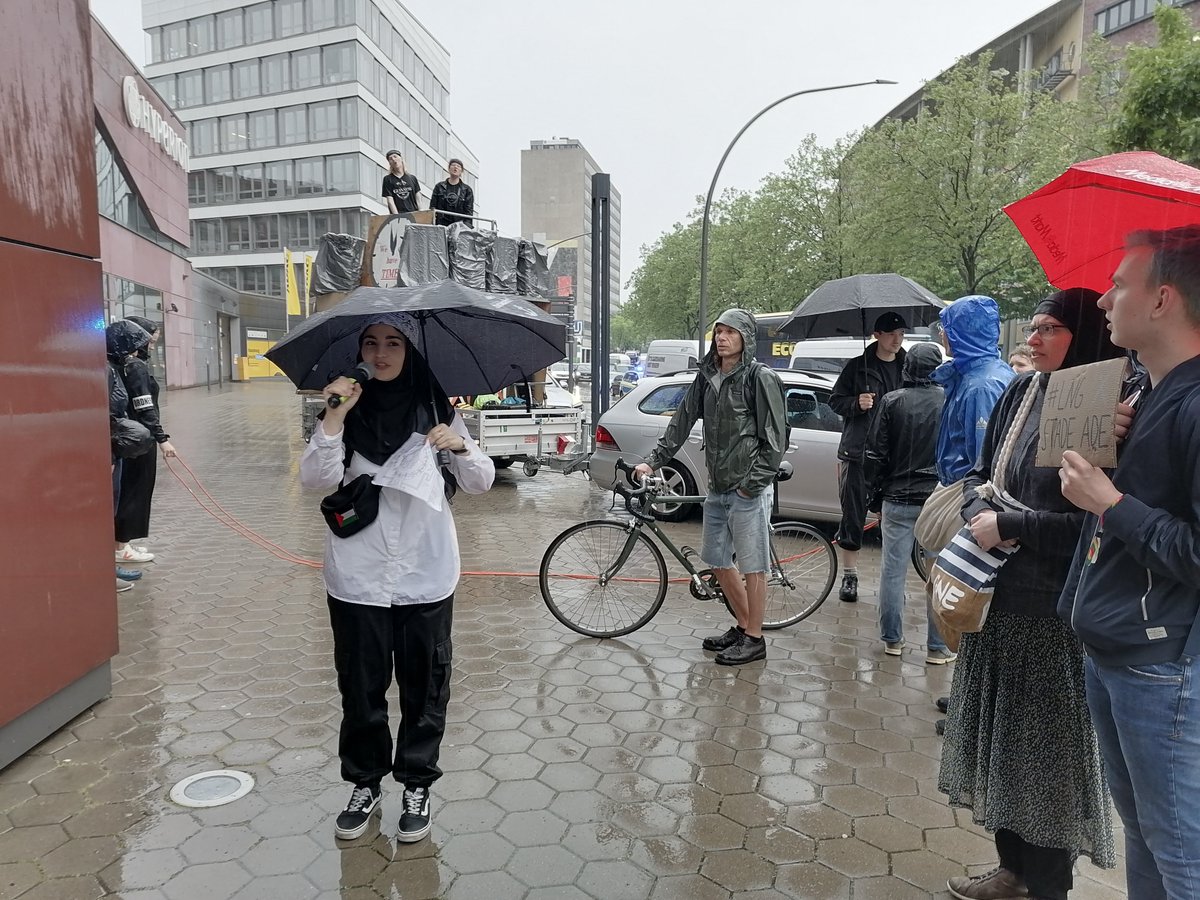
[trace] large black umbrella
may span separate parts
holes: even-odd
[[[825,282],[805,298],[778,330],[799,340],[824,337],[865,337],[869,335],[877,317],[885,311],[894,311],[903,317],[908,327],[927,325],[936,320],[945,303],[930,291],[909,278],[896,274],[862,274]]]
[[[318,390],[354,367],[358,358],[360,333],[374,317],[387,316],[414,343],[447,395],[491,393],[528,378],[537,371],[565,358],[566,325],[518,296],[485,293],[450,280],[406,288],[357,287],[342,303],[303,322],[264,354],[300,388]]]

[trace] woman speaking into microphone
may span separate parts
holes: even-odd
[[[321,503],[328,526],[324,573],[334,644],[334,657],[343,715],[338,743],[342,777],[353,785],[349,801],[336,820],[335,835],[344,840],[361,836],[381,803],[381,781],[389,773],[404,786],[397,841],[416,842],[431,830],[430,787],[443,774],[437,764],[445,725],[451,673],[453,596],[460,574],[460,558],[450,500],[458,488],[472,494],[485,493],[493,484],[494,466],[473,441],[420,354],[401,328],[411,325],[411,318],[397,313],[372,320],[359,336],[360,357],[367,371],[336,379],[323,389],[327,407],[300,462],[300,479],[305,488],[338,489]],[[394,669],[399,685],[400,719],[394,744],[385,701]],[[449,461],[439,467],[437,454]]]

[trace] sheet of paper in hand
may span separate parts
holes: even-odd
[[[396,489],[423,501],[435,510],[440,511],[445,498],[443,480],[437,464],[435,451],[427,442],[425,435],[414,433],[405,444],[390,457],[374,477],[374,483],[379,486]]]
[[[1035,465],[1061,468],[1063,451],[1072,450],[1094,465],[1107,469],[1116,465],[1116,441],[1113,433],[1116,411],[1128,364],[1126,359],[1119,358],[1057,371],[1050,374],[1040,419],[1039,442]]]

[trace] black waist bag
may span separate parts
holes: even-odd
[[[336,536],[344,538],[356,534],[374,522],[378,515],[381,486],[374,485],[371,474],[362,474],[321,500],[320,509],[332,533]]]

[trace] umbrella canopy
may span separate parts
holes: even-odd
[[[438,381],[448,396],[496,392],[565,357],[566,325],[520,297],[486,293],[449,280],[407,288],[359,287],[337,306],[306,320],[264,354],[300,388],[318,390],[351,369],[359,358],[359,335],[374,317],[400,314],[397,325],[425,358]]]
[[[800,340],[823,337],[866,337],[880,313],[894,311],[903,317],[907,326],[927,325],[935,321],[945,304],[941,299],[915,281],[897,274],[863,274],[825,282],[805,298],[778,330]]]
[[[1143,229],[1163,229],[1200,222],[1200,170],[1153,153],[1140,151],[1115,154],[1078,163],[1039,190],[1003,208],[1038,258],[1049,282],[1058,288],[1087,287],[1104,293],[1111,285],[1111,277],[1122,257],[1125,238],[1131,232]]]

